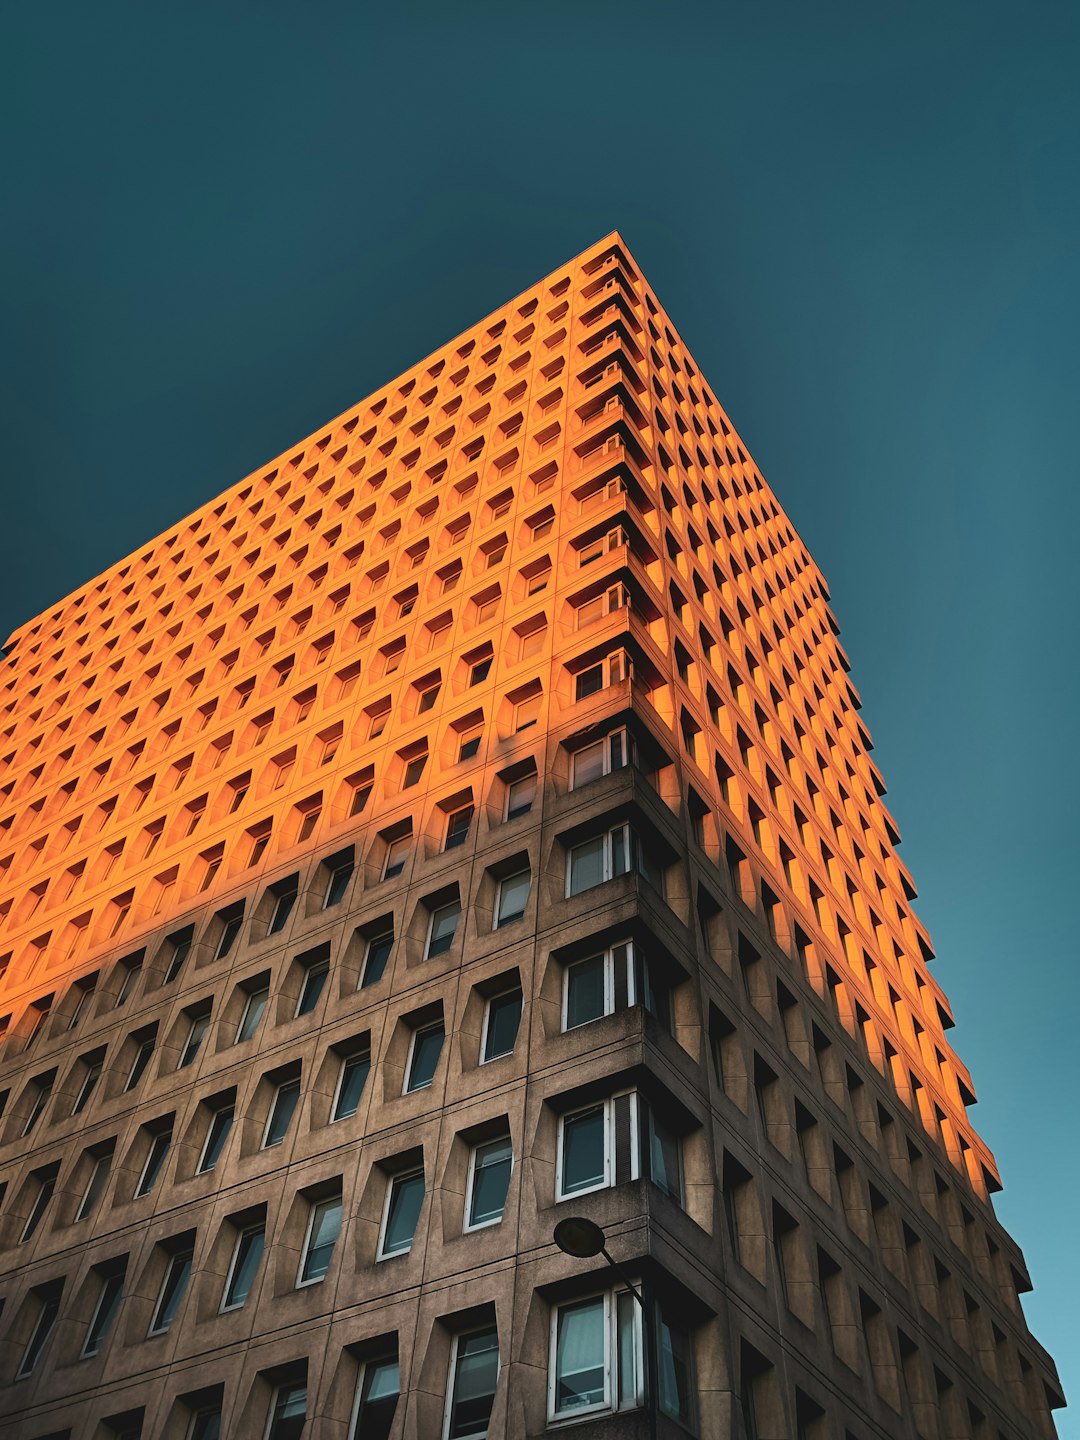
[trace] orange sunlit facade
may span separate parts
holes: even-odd
[[[11,637],[0,686],[0,1428],[26,1439],[514,1440],[571,1430],[583,1440],[654,1436],[966,1440],[1052,1435],[1059,1382],[1020,1309],[1024,1258],[993,1215],[996,1163],[967,1116],[974,1085],[949,1043],[950,1007],[937,982],[823,580],[619,236],[613,234]],[[573,1213],[601,1223],[621,1270],[558,1250],[552,1226]]]

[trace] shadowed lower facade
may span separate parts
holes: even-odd
[[[1055,1435],[1050,1411],[1063,1402],[1052,1362],[1028,1332],[1017,1294],[1029,1286],[1021,1252],[993,1215],[996,1165],[968,1118],[975,1089],[946,1035],[951,1023],[832,617],[825,584],[621,239],[613,234],[11,637],[0,680],[0,1429],[18,1440],[522,1440],[566,1431],[579,1439],[1008,1440]],[[552,1227],[571,1214],[599,1223],[616,1266],[560,1251]]]

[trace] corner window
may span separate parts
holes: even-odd
[[[484,1024],[481,1049],[481,1063],[486,1063],[512,1053],[515,1046],[522,1013],[523,998],[521,988],[517,986],[510,990],[490,997],[485,1007]]]
[[[502,1219],[512,1170],[512,1144],[507,1136],[475,1146],[471,1154],[466,1200],[466,1232],[497,1224]]]
[[[645,847],[628,824],[622,824],[571,848],[568,857],[567,896],[574,896],[609,880],[635,870],[647,880],[653,881],[653,873]]]
[[[606,735],[601,739],[574,752],[571,763],[571,789],[577,789],[595,779],[633,763],[634,754],[632,738],[626,728],[619,728]]]
[[[678,1203],[682,1204],[681,1141],[656,1114],[653,1107],[636,1091],[620,1093],[560,1117],[556,1173],[556,1201],[560,1201],[603,1188],[644,1178],[649,1179]]]
[[[297,1283],[297,1287],[321,1281],[328,1272],[336,1242],[340,1234],[342,1218],[342,1200],[341,1194],[314,1202],[311,1207],[301,1266]]]
[[[670,1002],[668,990],[661,982],[637,945],[625,941],[597,954],[568,964],[564,970],[562,1028],[566,1031],[640,1003],[665,1029],[670,1029]]]
[[[432,1083],[437,1067],[445,1037],[444,1023],[440,1020],[414,1031],[406,1073],[405,1093],[410,1093],[426,1087]]]
[[[625,651],[620,650],[612,653],[602,660],[578,672],[575,676],[575,700],[580,701],[610,686],[629,680],[632,673],[632,666],[629,657]]]
[[[549,1419],[556,1420],[603,1412],[615,1412],[639,1408],[645,1401],[641,1319],[639,1303],[629,1291],[619,1290],[558,1306],[553,1311],[549,1384]]]
[[[444,1434],[446,1440],[482,1440],[487,1437],[499,1372],[498,1334],[495,1326],[455,1336],[452,1348],[449,1389]]]
[[[495,928],[500,928],[523,918],[531,889],[531,871],[526,869],[502,878],[498,883],[498,890],[495,911]]]
[[[383,1259],[405,1253],[411,1249],[425,1195],[425,1177],[421,1169],[392,1176],[388,1188],[378,1258]]]

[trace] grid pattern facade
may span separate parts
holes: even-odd
[[[1051,1435],[1059,1383],[1020,1311],[1025,1262],[993,1214],[996,1164],[968,1117],[974,1086],[948,1041],[949,1005],[939,986],[822,578],[619,237],[614,234],[12,637],[0,676],[0,1401],[5,1433],[29,1437],[540,1436],[570,1426],[581,1436],[908,1437],[949,1440]],[[551,1243],[552,1223],[571,1211],[599,1220],[644,1309],[604,1262],[571,1260]]]

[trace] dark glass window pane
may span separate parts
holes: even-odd
[[[287,1132],[299,1098],[300,1090],[299,1079],[283,1083],[276,1092],[264,1142],[264,1149],[282,1142]]]
[[[42,1301],[42,1307],[17,1372],[17,1379],[30,1374],[38,1360],[48,1340],[59,1311],[60,1295],[52,1294]]]
[[[239,1239],[222,1309],[238,1308],[246,1302],[257,1274],[264,1250],[265,1240],[265,1230],[261,1227],[243,1232]]]
[[[606,986],[607,958],[602,954],[569,966],[566,973],[566,1013],[565,1028],[568,1030],[595,1020],[607,1013]]]
[[[453,943],[460,914],[460,905],[456,902],[437,908],[433,913],[427,953],[428,958],[432,958],[449,950]]]
[[[425,1195],[425,1179],[422,1171],[414,1174],[394,1177],[392,1181],[382,1251],[383,1255],[388,1256],[406,1252],[411,1246]]]
[[[174,1319],[182,1300],[191,1271],[192,1252],[185,1252],[171,1257],[164,1286],[160,1297],[151,1328],[151,1333],[158,1333],[168,1328]]]
[[[413,1047],[413,1053],[406,1087],[409,1092],[423,1088],[432,1082],[436,1071],[444,1039],[444,1029],[441,1023],[415,1033]]]
[[[399,1396],[400,1382],[398,1360],[370,1361],[365,1367],[355,1424],[349,1440],[388,1440]]]
[[[306,1382],[280,1386],[276,1393],[267,1440],[300,1440],[305,1426],[306,1418],[307,1392]]]
[[[388,933],[371,938],[368,942],[361,988],[366,988],[375,985],[383,976],[394,942],[393,932]]]
[[[221,1411],[215,1408],[200,1411],[195,1415],[189,1440],[220,1440],[221,1430]]]
[[[492,1223],[502,1218],[512,1171],[512,1148],[510,1138],[506,1137],[478,1146],[474,1152],[471,1200],[468,1220],[471,1227]]]
[[[109,1275],[104,1281],[95,1311],[83,1346],[82,1355],[89,1357],[98,1353],[106,1337],[119,1308],[123,1290],[123,1275]]]
[[[566,1118],[563,1125],[561,1192],[566,1195],[601,1186],[605,1179],[605,1113],[603,1105]]]
[[[309,967],[306,973],[297,1011],[298,1016],[309,1014],[315,1009],[323,992],[329,973],[329,961],[324,961]]]
[[[515,1045],[522,1012],[522,991],[516,990],[492,998],[488,1003],[487,1026],[483,1059],[487,1061],[512,1053]]]
[[[337,867],[331,874],[324,903],[324,908],[328,908],[340,902],[347,890],[353,871],[353,864],[350,860],[347,864]]]
[[[291,888],[278,894],[274,911],[269,928],[269,933],[276,933],[283,929],[288,920],[295,903],[298,893],[296,888]]]
[[[555,1413],[561,1415],[604,1403],[605,1397],[605,1318],[603,1297],[595,1297],[560,1309],[557,1323],[556,1344]]]
[[[459,1337],[457,1341],[453,1390],[447,1434],[448,1440],[465,1440],[486,1436],[497,1384],[499,1356],[497,1330],[493,1328]]]
[[[144,1196],[151,1191],[161,1172],[171,1147],[172,1133],[168,1131],[155,1134],[152,1139],[148,1156],[135,1193],[137,1197]]]
[[[657,1340],[658,1360],[658,1385],[659,1407],[662,1413],[671,1416],[688,1427],[692,1424],[692,1395],[689,1339],[685,1331],[671,1323],[667,1316],[661,1315],[659,1319]]]
[[[335,1245],[341,1231],[342,1203],[340,1197],[330,1200],[318,1202],[315,1206],[301,1274],[301,1280],[307,1282],[323,1278],[329,1269]]]
[[[268,988],[263,988],[249,993],[236,1038],[237,1043],[241,1043],[253,1037],[257,1030],[268,1003],[269,993]]]
[[[199,1167],[199,1172],[204,1173],[213,1169],[221,1155],[230,1132],[234,1117],[234,1110],[232,1106],[215,1111],[212,1115],[204,1148]]]
[[[334,1121],[352,1116],[358,1108],[370,1069],[370,1057],[366,1054],[359,1054],[346,1057],[344,1061],[333,1116]]]

